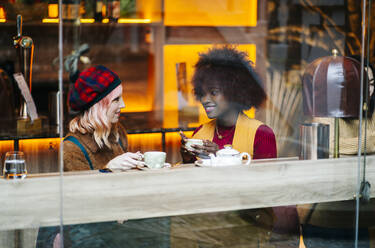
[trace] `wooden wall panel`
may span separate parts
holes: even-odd
[[[0,141],[0,164],[1,162],[0,169],[1,169],[0,174],[3,175],[3,169],[4,163],[5,153],[9,151],[13,151],[14,150],[13,145],[13,141]]]
[[[161,151],[162,149],[161,134],[157,133],[153,133],[149,134],[128,134],[128,150],[131,152],[135,152],[140,151],[143,153],[147,151]]]
[[[47,138],[45,139],[37,139],[19,140],[19,150],[24,152],[26,159],[28,173],[32,174],[35,173],[59,172],[58,160],[58,156],[60,144],[60,138]],[[129,150],[131,152],[141,151],[143,153],[149,151],[162,151],[162,133],[153,133],[149,134],[128,134]],[[166,143],[167,162],[174,164],[175,163],[181,161],[180,150],[180,137],[178,133],[166,133],[165,139]],[[1,171],[3,164],[4,156],[7,151],[13,151],[13,141],[0,141],[0,151]],[[186,135],[191,136],[191,132],[185,132]]]
[[[25,153],[27,163],[28,173],[39,173],[56,172],[59,170],[58,163],[58,155],[60,144],[60,138],[48,138],[46,139],[38,139],[20,140],[19,145],[19,149]]]

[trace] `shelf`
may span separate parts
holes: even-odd
[[[193,131],[197,127],[192,127],[188,126],[184,123],[178,123],[174,126],[167,126],[169,127],[163,125],[163,120],[159,120],[156,116],[159,116],[159,113],[155,111],[148,112],[122,113],[120,118],[120,122],[126,129],[128,134],[139,134],[162,133],[178,132],[179,130],[186,131]],[[60,136],[57,132],[57,126],[49,126],[45,125],[42,129],[40,133],[36,134],[29,134],[17,135],[15,130],[11,130],[8,132],[0,132],[0,141],[11,140],[37,139],[50,138],[57,138]],[[176,112],[168,112],[167,114],[179,114]],[[66,125],[64,132],[65,135],[68,131]]]
[[[102,24],[121,24],[119,25],[128,24],[161,24],[161,22],[151,22],[153,21],[149,19],[129,18],[121,18],[114,22],[110,21],[107,18],[102,20],[102,22],[95,22],[95,19],[89,18],[82,18],[79,23],[74,20],[63,20],[63,25],[75,25],[79,24],[79,25]],[[27,21],[22,24],[24,25],[39,25],[58,24],[60,19],[56,18],[45,18],[39,21]],[[16,21],[12,20],[0,19],[0,24],[16,25]]]

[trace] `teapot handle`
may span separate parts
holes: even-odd
[[[212,153],[209,154],[210,160],[210,165],[213,166],[215,165],[216,160],[216,156]]]
[[[251,157],[250,154],[249,154],[245,152],[244,152],[240,154],[242,160],[244,159],[242,158],[246,155],[248,159],[245,165],[249,165],[251,161]]]

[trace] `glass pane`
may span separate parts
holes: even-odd
[[[0,6],[0,27],[1,31],[0,48],[0,109],[3,114],[0,123],[0,147],[1,169],[0,189],[2,202],[1,210],[0,247],[36,247],[37,242],[41,248],[48,240],[38,236],[43,227],[51,225],[59,225],[60,221],[59,167],[58,156],[60,141],[57,129],[58,121],[56,108],[59,104],[59,100],[56,96],[58,91],[58,77],[57,73],[58,65],[55,61],[58,56],[57,50],[58,44],[57,27],[42,23],[43,18],[47,17],[48,7],[48,1],[1,1]]]
[[[363,95],[363,113],[362,118],[359,118],[358,122],[354,122],[356,128],[358,132],[357,148],[359,143],[361,144],[359,154],[361,154],[363,158],[357,165],[358,182],[357,189],[358,191],[356,201],[357,199],[358,231],[359,245],[361,244],[361,240],[370,240],[370,246],[374,242],[373,227],[375,221],[372,209],[374,208],[374,199],[371,199],[371,186],[370,165],[374,162],[371,162],[371,156],[374,152],[373,143],[373,118],[375,94],[373,94],[374,62],[372,54],[374,53],[374,46],[370,43],[374,33],[370,31],[374,24],[374,6],[373,1],[365,1],[366,5],[361,8],[365,18],[362,22],[362,27],[365,31],[361,46],[364,52],[360,57],[363,68],[362,84],[364,88]],[[361,123],[361,129],[359,129],[359,123]]]
[[[346,137],[355,143],[358,139],[358,132],[350,126],[359,117],[361,89],[360,85],[361,59],[361,7],[358,1],[241,0],[201,1],[167,0],[161,1],[62,1],[64,71],[63,76],[64,136],[69,138],[64,143],[64,241],[66,246],[91,246],[104,244],[115,247],[124,242],[132,247],[152,245],[164,247],[195,246],[235,246],[295,247],[304,243],[307,247],[352,247],[356,240],[354,193],[356,189],[357,148],[344,146]],[[55,3],[50,2],[44,27],[57,28]],[[368,244],[368,236],[360,236],[360,243]],[[181,143],[180,129],[187,140]]]

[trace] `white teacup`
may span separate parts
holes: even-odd
[[[185,144],[186,149],[190,150],[191,151],[193,150],[192,145],[199,145],[203,146],[203,140],[199,139],[187,139],[186,143]]]
[[[163,168],[166,160],[166,154],[165,152],[155,151],[144,152],[144,160],[145,164],[148,168],[155,169]]]

